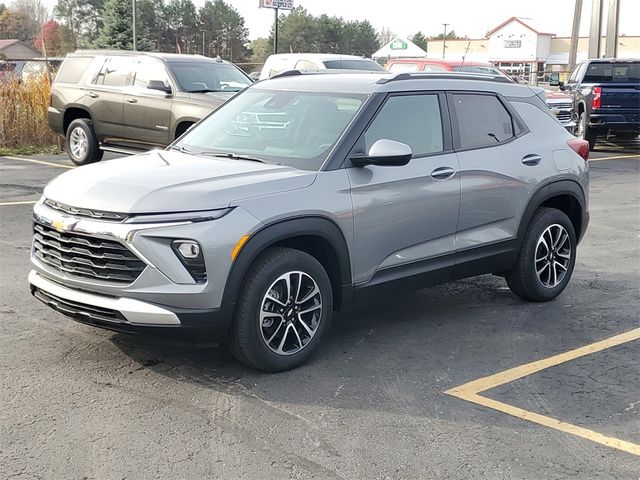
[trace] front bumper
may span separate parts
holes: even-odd
[[[58,284],[33,269],[28,276],[32,295],[54,310],[82,323],[109,330],[127,333],[149,333],[160,336],[166,334],[173,340],[198,336],[198,340],[205,343],[225,340],[232,316],[233,306],[215,309],[179,309],[128,298],[107,296],[74,289]]]

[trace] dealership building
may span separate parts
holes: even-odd
[[[512,17],[488,32],[484,39],[447,39],[444,45],[442,40],[429,40],[426,57],[443,59],[443,45],[445,59],[460,59],[490,62],[511,74],[528,78],[543,72],[564,72],[568,71],[570,37],[557,37],[554,33],[545,32],[537,28],[527,19]],[[618,41],[618,58],[640,58],[640,36],[619,36]],[[577,62],[587,58],[588,37],[580,37],[578,43]],[[389,57],[394,58],[412,56],[406,54],[400,49],[390,51]],[[603,36],[602,43],[605,52],[606,40]],[[396,45],[403,44],[396,41]]]

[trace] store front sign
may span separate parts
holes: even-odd
[[[504,48],[521,48],[522,44],[521,40],[504,40]]]

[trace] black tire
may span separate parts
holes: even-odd
[[[588,126],[586,112],[582,112],[579,117],[578,137],[588,142],[590,151],[593,151],[595,148],[597,136],[596,132]]]
[[[271,372],[285,371],[302,365],[313,355],[330,326],[333,307],[333,294],[330,279],[323,267],[314,257],[302,251],[286,248],[269,248],[253,264],[244,278],[234,315],[229,341],[229,348],[236,358],[247,365],[260,370]],[[302,272],[313,280],[319,291],[319,296],[312,296],[314,304],[318,299],[322,307],[319,313],[311,314],[317,323],[313,335],[308,338],[304,337],[298,314],[294,313],[291,319],[292,327],[298,326],[303,338],[300,350],[291,354],[278,353],[272,349],[274,344],[268,345],[265,333],[269,319],[260,320],[260,313],[263,308],[263,302],[270,302],[266,295],[284,286],[282,283],[274,284],[280,277],[295,272]],[[268,331],[269,336],[275,332],[275,328],[283,326],[290,336],[287,345],[294,347],[301,344],[296,339],[293,329],[290,333],[286,314],[292,312],[289,306],[276,311],[285,313],[273,319],[272,330]],[[266,309],[278,309],[281,305],[271,302]],[[291,283],[291,290],[298,289],[294,286],[295,278]],[[282,337],[277,337],[273,342],[278,343]],[[294,352],[295,348],[289,350]]]
[[[570,279],[575,265],[576,253],[576,237],[573,225],[567,215],[562,211],[551,208],[540,208],[535,213],[526,231],[517,262],[513,269],[507,273],[506,278],[507,283],[512,292],[523,299],[538,302],[550,301],[562,293]],[[544,251],[544,247],[539,248],[538,243],[544,232],[556,225],[560,225],[567,233],[570,250],[568,262],[561,281],[555,286],[545,286],[536,271],[536,258]],[[557,258],[561,262],[565,262],[560,256],[554,257],[561,252],[553,249],[551,261]],[[544,254],[542,264],[537,265],[544,265],[547,260]],[[564,272],[559,268],[557,272]],[[543,270],[542,275],[546,274]]]
[[[80,118],[72,121],[67,129],[66,136],[66,143],[68,156],[74,164],[80,166],[96,162],[101,160],[103,155],[103,151],[99,149],[97,138],[94,130],[92,120],[84,118]],[[74,146],[86,140],[86,148],[74,148]]]

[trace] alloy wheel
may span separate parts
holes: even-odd
[[[546,228],[538,240],[535,251],[535,269],[538,280],[545,288],[553,288],[557,286],[564,280],[570,265],[572,252],[569,234],[563,226],[558,224],[554,224]]]
[[[79,159],[83,159],[86,155],[88,150],[89,143],[88,138],[85,131],[81,127],[77,127],[72,130],[69,139],[69,147],[71,151],[75,158]]]
[[[280,355],[290,355],[298,353],[308,345],[318,330],[322,314],[323,305],[322,296],[317,283],[309,274],[299,271],[291,271],[280,276],[273,282],[262,299],[259,317],[259,326],[262,339],[270,350]]]

